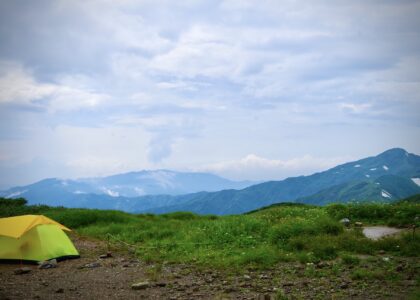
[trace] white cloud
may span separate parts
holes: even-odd
[[[20,105],[24,105],[36,107],[40,105],[34,102],[49,96],[56,91],[56,87],[51,84],[39,84],[20,64],[3,61],[0,64],[0,103],[11,103]]]
[[[365,112],[371,108],[372,106],[371,104],[367,103],[363,103],[359,104],[355,103],[343,103],[339,104],[339,107],[344,110],[353,113],[361,113]]]
[[[0,62],[0,103],[24,106],[31,108],[45,109],[51,112],[66,110],[75,110],[83,108],[91,108],[95,107],[109,99],[109,96],[93,91],[88,88],[81,88],[77,86],[79,77],[69,77],[61,78],[59,82],[55,83],[43,83],[35,79],[31,72],[27,70],[20,64],[8,62]]]
[[[233,75],[236,71],[242,53],[239,48],[234,46],[233,41],[230,42],[218,32],[214,31],[212,27],[194,26],[187,32],[182,35],[176,46],[169,51],[154,58],[151,63],[151,68],[155,70],[172,74],[178,77],[183,77],[192,78],[197,76],[222,77]]]
[[[166,165],[186,169],[221,161],[210,168],[234,176],[256,179],[285,177],[315,171],[331,165],[318,157],[365,156],[396,146],[409,148],[414,152],[418,149],[420,94],[419,88],[420,46],[418,40],[420,3],[416,1],[341,1],[332,3],[322,0],[306,4],[294,1],[255,0],[197,1],[63,1],[46,1],[43,6],[12,1],[1,4],[0,33],[0,116],[3,122],[0,127],[1,163],[11,156],[9,165],[40,159],[38,166],[48,162],[80,174],[123,170]],[[294,157],[299,158],[280,160],[264,158]],[[259,156],[245,156],[257,152]]]
[[[8,163],[12,165],[28,165],[33,161],[41,159],[45,166],[46,162],[58,166],[71,176],[96,176],[147,168],[151,166],[147,159],[147,147],[152,135],[140,128],[111,126],[105,127],[90,127],[58,126],[54,128],[45,127],[35,124],[33,130],[27,138],[15,141],[1,142],[2,149],[8,153],[13,153],[16,157]],[[58,176],[57,174],[44,174],[45,177]],[[66,177],[60,173],[59,175]]]

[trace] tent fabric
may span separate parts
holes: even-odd
[[[12,217],[4,218],[0,218],[0,236],[6,236],[16,238],[18,238],[34,227],[43,224],[53,224],[59,226],[63,230],[71,231],[71,230],[57,222],[53,220],[42,215],[25,215],[21,216]]]
[[[22,216],[20,217],[14,217],[24,220],[24,226],[12,218],[7,218],[0,219],[0,260],[13,260],[36,261],[42,261],[55,258],[70,257],[80,257],[78,252],[69,238],[62,229],[69,230],[68,228],[54,221],[43,216]],[[16,224],[20,224],[18,229],[12,228]],[[22,232],[18,238],[12,237],[17,235]],[[7,222],[7,219],[12,220],[12,222]],[[43,221],[48,224],[42,224]],[[28,219],[33,220],[28,222]]]

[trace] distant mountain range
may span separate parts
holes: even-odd
[[[14,188],[0,193],[4,197],[24,197],[32,204],[39,203],[57,206],[98,208],[107,209],[118,209],[131,212],[166,213],[176,211],[188,211],[204,214],[216,214],[221,215],[242,213],[280,202],[294,202],[323,205],[333,202],[368,201],[392,202],[416,194],[420,194],[420,156],[409,153],[403,149],[395,148],[375,156],[344,164],[313,175],[288,178],[281,181],[271,181],[253,185],[249,182],[233,182],[211,174],[201,173],[183,173],[164,170],[136,172],[101,178],[74,180],[47,179],[28,186]]]
[[[178,195],[206,191],[210,192],[226,189],[241,189],[256,183],[248,181],[232,181],[209,173],[187,172],[178,172],[167,170],[153,170],[127,173],[104,177],[86,178],[78,179],[74,180],[70,179],[61,179],[55,178],[45,179],[30,185],[16,187],[0,192],[0,196],[8,198],[24,197],[32,204],[64,205],[77,206],[81,202],[87,205],[90,199],[99,199],[103,196],[104,201],[118,202],[118,199],[135,198],[140,196],[161,195]],[[102,207],[101,203],[93,203]]]

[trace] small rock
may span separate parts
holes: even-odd
[[[403,283],[403,285],[408,286],[416,286],[417,282],[416,284],[416,280],[405,280],[401,283]]]
[[[89,263],[82,266],[78,267],[79,269],[88,268],[94,268],[101,267],[101,264],[97,262],[92,262],[94,263]]]
[[[340,220],[340,223],[347,227],[350,226],[350,222],[351,223],[349,219],[348,218],[344,218]]]
[[[63,288],[59,288],[54,292],[57,293],[64,293],[64,289]]]
[[[168,284],[165,282],[159,282],[155,284],[157,287],[164,287]]]
[[[396,271],[399,272],[403,271],[404,269],[404,265],[399,265],[396,267]]]
[[[141,290],[146,289],[150,287],[150,283],[146,281],[145,282],[141,282],[137,283],[131,285],[131,288],[135,290]]]
[[[386,262],[389,262],[390,260],[390,258],[388,257],[383,257],[382,260]]]
[[[252,277],[246,274],[242,277],[246,280],[250,280],[251,278]]]
[[[243,282],[238,285],[241,287],[250,287],[251,285],[252,284],[245,282]]]
[[[319,261],[316,265],[317,268],[323,268],[329,266],[329,264],[325,262],[320,261],[320,263]]]
[[[362,227],[363,225],[363,223],[361,222],[356,222],[354,223],[356,227]]]
[[[292,286],[295,284],[292,282],[286,282],[281,285],[285,286]]]
[[[225,293],[229,293],[236,292],[236,289],[234,287],[230,286],[231,287],[226,287],[224,291]]]
[[[45,269],[56,268],[58,266],[57,261],[56,259],[51,259],[53,260],[50,260],[39,262],[39,264],[38,268],[41,269]]]
[[[310,283],[310,281],[308,280],[304,280],[300,283],[304,286],[308,286]]]
[[[385,254],[386,253],[385,250],[379,250],[378,254],[379,253],[381,255]]]
[[[106,254],[103,254],[99,256],[99,258],[104,259],[113,257],[111,252],[107,252]]]
[[[22,268],[15,269],[14,272],[15,275],[27,274],[27,273],[31,272],[31,268],[26,267],[22,267]]]
[[[261,279],[269,279],[270,277],[271,276],[264,274],[262,274],[258,277]]]
[[[340,288],[343,289],[347,289],[349,286],[350,285],[346,282],[342,282],[344,283],[340,284]]]

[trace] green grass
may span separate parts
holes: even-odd
[[[348,265],[358,265],[360,263],[360,259],[358,257],[351,255],[347,254],[343,254],[341,257],[343,264]]]
[[[420,227],[420,214],[419,203],[411,201],[402,201],[392,204],[367,203],[353,204],[331,204],[325,207],[326,210],[330,216],[337,220],[344,218],[348,218],[355,221],[361,221],[370,224],[386,224],[392,226],[405,226],[415,224]],[[416,221],[414,219],[418,217]]]
[[[344,265],[359,265],[357,254],[376,254],[380,249],[397,256],[418,256],[420,247],[420,230],[414,235],[408,233],[399,237],[388,238],[377,241],[372,241],[365,238],[360,229],[354,228],[346,229],[339,222],[340,218],[347,217],[353,221],[362,221],[368,224],[386,224],[390,222],[400,225],[413,224],[415,215],[420,215],[420,204],[403,202],[391,205],[381,204],[337,204],[321,207],[298,205],[280,205],[243,215],[218,217],[213,215],[201,216],[186,212],[180,212],[161,215],[142,214],[138,215],[114,211],[80,209],[54,208],[43,206],[27,206],[24,201],[0,199],[0,217],[24,214],[44,214],[73,229],[80,234],[101,239],[107,239],[117,246],[130,244],[141,260],[157,263],[192,263],[203,266],[237,269],[245,267],[268,268],[281,261],[319,262],[321,260],[332,260],[340,257]],[[378,278],[378,274],[365,274],[361,271],[352,275],[355,279],[360,278]]]

